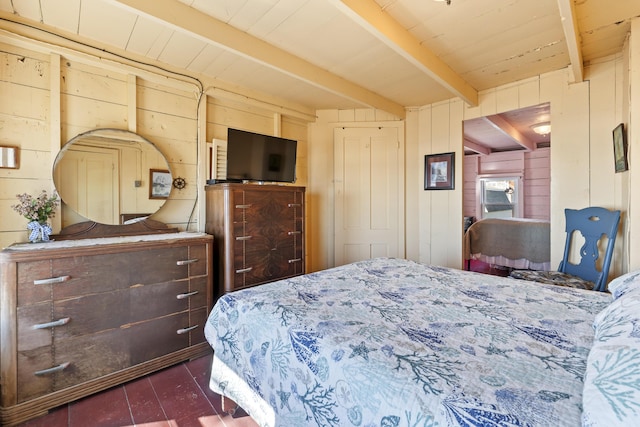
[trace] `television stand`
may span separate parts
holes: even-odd
[[[217,275],[215,282],[217,287],[216,292],[217,297],[232,291],[303,274],[305,270],[305,212],[305,188],[296,186],[241,184],[224,183],[205,187],[206,197],[206,222],[205,231],[214,236],[214,270]]]

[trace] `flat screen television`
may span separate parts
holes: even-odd
[[[286,182],[291,183],[295,182],[297,141],[293,140],[229,128],[227,138],[227,180],[234,181]]]

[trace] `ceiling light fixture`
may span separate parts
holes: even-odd
[[[451,0],[433,0],[437,2],[442,2],[446,1],[447,5],[450,5],[451,4]]]
[[[551,129],[550,123],[548,122],[542,122],[544,123],[539,123],[531,126],[532,130],[536,133],[540,135],[546,135],[550,133]]]

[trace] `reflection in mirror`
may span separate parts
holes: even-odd
[[[161,208],[166,199],[153,199],[149,197],[149,183],[150,170],[158,169],[169,171],[169,165],[165,158],[151,142],[132,132],[115,129],[96,129],[79,135],[70,140],[61,150],[55,160],[53,170],[54,184],[63,203],[62,210],[62,227],[89,220],[102,224],[115,225],[149,216]]]

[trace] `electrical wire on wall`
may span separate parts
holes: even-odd
[[[119,63],[121,65],[126,65],[135,64],[153,69],[172,76],[177,80],[185,82],[188,81],[196,86],[197,90],[195,91],[196,99],[196,109],[195,113],[196,121],[196,182],[199,182],[200,176],[200,169],[199,165],[200,159],[199,141],[201,141],[199,109],[205,94],[203,83],[196,77],[183,73],[177,72],[161,66],[131,58],[104,48],[98,47],[88,43],[75,40],[52,31],[22,22],[2,17],[0,17],[0,20],[34,30],[72,43],[76,45],[81,46],[109,55],[127,62],[127,64]],[[187,221],[185,231],[189,231],[198,204],[199,196],[196,190],[194,202]],[[36,42],[51,45],[52,43],[36,40]],[[99,59],[108,59],[96,54],[95,54],[93,55]],[[15,14],[17,14],[13,5],[13,0],[10,1]],[[62,49],[63,47],[59,45],[53,45]],[[40,9],[41,19],[42,24],[42,12]]]
[[[199,167],[200,159],[200,153],[198,141],[201,141],[200,129],[199,120],[199,113],[200,105],[204,97],[204,92],[202,88],[201,82],[201,90],[197,93],[196,112],[196,127],[197,125],[196,134],[197,141],[196,144],[196,183],[200,182],[200,172],[201,168]],[[188,232],[198,203],[199,196],[198,195],[198,191],[196,191],[194,202],[191,210],[186,228]],[[206,145],[206,135],[204,142]]]

